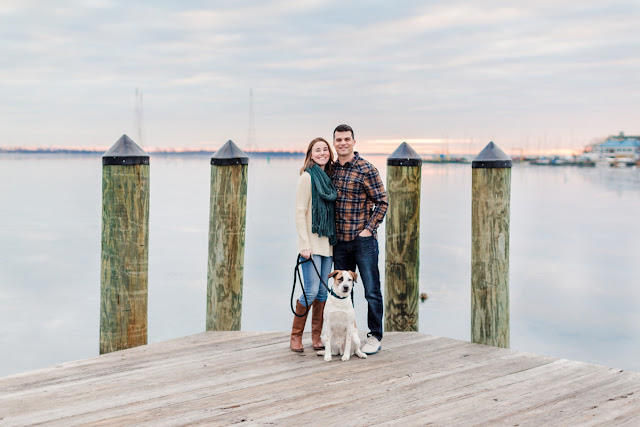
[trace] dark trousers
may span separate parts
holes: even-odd
[[[374,236],[364,237],[359,236],[352,241],[338,241],[333,250],[334,269],[339,270],[350,270],[355,272],[357,266],[360,276],[359,281],[363,283],[365,294],[365,298],[368,304],[368,320],[369,334],[381,340],[383,335],[382,321],[383,315],[383,301],[381,291],[380,275],[378,265],[378,257],[379,253],[377,240]]]

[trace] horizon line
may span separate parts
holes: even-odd
[[[0,153],[31,154],[103,154],[108,151],[108,147],[51,146],[52,147],[20,146],[0,147]],[[580,150],[569,148],[558,148],[524,150],[520,147],[513,149],[505,149],[504,152],[511,152],[510,157],[539,156],[551,155],[576,156],[586,151],[584,149]],[[149,154],[183,155],[198,154],[213,154],[220,148],[205,147],[207,148],[185,147],[140,147]],[[241,149],[248,154],[302,155],[306,154],[304,150],[281,149]],[[420,156],[436,156],[440,155],[455,156],[472,156],[478,153],[458,149],[454,150],[431,150],[427,152],[416,150]],[[381,150],[379,146],[377,150],[369,148],[358,152],[369,155],[389,155],[395,150]]]

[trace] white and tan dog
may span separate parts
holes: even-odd
[[[318,355],[324,355],[325,362],[330,362],[333,355],[342,355],[342,361],[347,361],[354,353],[359,357],[363,359],[367,357],[360,349],[360,341],[355,322],[355,313],[350,296],[351,291],[354,283],[357,279],[357,274],[351,271],[334,271],[328,276],[334,280],[331,288],[335,294],[341,297],[346,297],[343,299],[337,298],[329,294],[325,305],[323,318],[324,318],[323,330],[321,338],[326,350],[318,351]]]

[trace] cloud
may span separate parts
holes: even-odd
[[[246,139],[249,88],[254,88],[258,143],[291,145],[315,128],[331,128],[335,121],[358,123],[367,139],[498,138],[508,145],[530,139],[585,141],[623,129],[633,134],[637,121],[631,112],[640,99],[640,60],[636,53],[640,48],[640,34],[634,29],[640,15],[640,6],[631,1],[505,3],[500,1],[462,2],[367,2],[221,1],[212,6],[205,2],[137,2],[95,1],[88,3],[68,0],[59,2],[4,2],[0,9],[0,91],[0,108],[39,128],[82,127],[82,132],[94,132],[96,142],[119,121],[133,123],[133,91],[137,86],[145,91],[145,133],[160,146],[173,144],[178,133],[184,146],[202,140]],[[54,131],[46,141],[27,126],[16,128],[10,119],[0,118],[0,145],[56,143],[58,136]]]

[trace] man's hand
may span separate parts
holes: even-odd
[[[312,251],[310,250],[303,250],[299,252],[301,253],[300,254],[303,258],[308,259],[311,257],[312,253]]]
[[[372,236],[372,233],[367,229],[365,229],[358,235],[362,237],[367,237]]]

